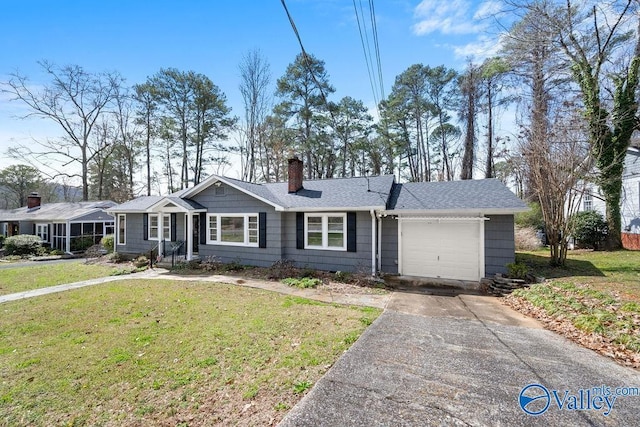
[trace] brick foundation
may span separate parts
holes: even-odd
[[[624,233],[621,234],[622,238],[622,244],[625,249],[632,250],[640,250],[640,234]]]

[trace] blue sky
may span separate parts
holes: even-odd
[[[46,60],[62,65],[77,64],[92,72],[117,70],[126,78],[128,84],[141,83],[164,66],[207,74],[226,95],[235,115],[241,115],[242,105],[239,90],[238,64],[245,53],[254,48],[260,49],[270,63],[274,84],[300,50],[280,0],[237,1],[191,0],[122,0],[100,1],[2,0],[0,6],[0,81],[7,81],[9,73],[16,71],[26,74],[34,84],[43,83],[37,61]],[[385,92],[389,93],[396,75],[415,63],[436,66],[442,64],[461,70],[469,57],[480,59],[494,52],[497,45],[489,16],[497,7],[497,1],[457,0],[412,1],[406,0],[374,1]],[[287,0],[287,5],[299,31],[306,51],[325,61],[330,80],[336,89],[333,100],[349,95],[373,107],[374,103],[352,0]],[[41,120],[21,120],[15,117],[25,112],[18,102],[10,102],[5,94],[0,94],[0,168],[12,163],[4,153],[10,145],[36,138],[60,136],[58,128]],[[356,0],[364,9],[367,14],[369,1]]]

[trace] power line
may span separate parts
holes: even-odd
[[[373,35],[376,58],[380,88],[381,99],[385,99],[384,89],[382,68],[381,61],[379,45],[379,41],[377,27],[377,22],[375,16],[375,9],[373,0],[369,0],[370,10],[370,16],[372,25],[372,29]]]
[[[287,7],[285,0],[280,0],[283,6],[290,23],[297,39],[299,43],[303,57],[304,63],[306,67],[317,87],[320,92],[322,100],[329,113],[334,121],[335,121],[334,115],[332,110],[328,104],[327,98],[322,87],[318,81],[312,68],[310,62],[309,56],[304,48],[302,41],[297,28],[293,19]]]
[[[379,101],[378,95],[376,89],[376,85],[374,84],[373,67],[372,61],[370,60],[371,54],[369,47],[369,43],[366,26],[363,15],[363,21],[361,26],[360,15],[356,4],[356,0],[353,0],[353,4],[357,22],[360,37],[369,79],[372,92],[374,99],[375,104],[377,109]],[[360,0],[360,13],[364,15],[362,8],[362,3]],[[362,30],[362,26],[365,26],[364,31],[364,35]]]

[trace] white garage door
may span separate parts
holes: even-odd
[[[400,243],[401,275],[477,281],[482,273],[480,264],[482,255],[480,243],[482,222],[477,219],[464,220],[430,219],[401,219],[401,228]]]

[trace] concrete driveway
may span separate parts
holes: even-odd
[[[621,386],[640,388],[640,374],[541,328],[539,324],[500,304],[495,298],[476,295],[430,295],[422,293],[395,293],[388,308],[285,418],[280,426],[393,426],[458,425],[462,426],[565,425],[594,425],[623,426],[640,425],[640,397],[603,395],[609,393],[634,393],[633,389],[614,389]],[[531,413],[541,413],[535,416],[525,413],[519,402]],[[539,384],[524,390],[528,384]]]

